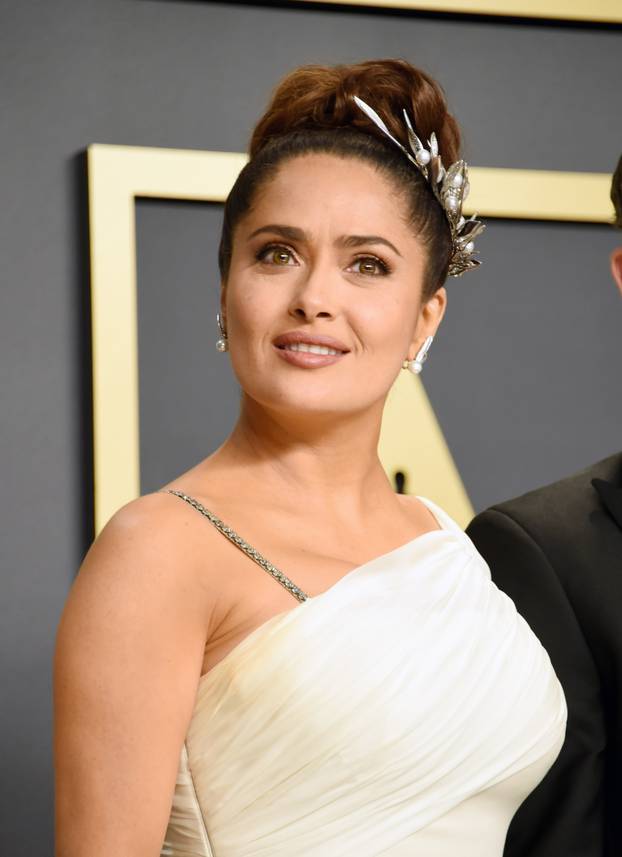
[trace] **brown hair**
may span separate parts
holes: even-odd
[[[622,155],[619,160],[615,171],[613,175],[610,194],[615,210],[615,218],[614,223],[617,227],[622,229]]]
[[[358,95],[380,115],[395,138],[408,147],[402,110],[407,109],[418,136],[425,142],[435,131],[443,164],[447,166],[459,158],[460,134],[456,121],[449,113],[442,89],[430,76],[403,60],[387,59],[349,65],[301,67],[288,74],[278,86],[266,111],[254,129],[249,146],[250,159],[239,175],[226,201],[219,255],[220,276],[226,281],[231,259],[233,235],[236,225],[249,210],[260,186],[271,177],[285,160],[309,153],[325,153],[368,161],[390,177],[407,198],[410,222],[426,247],[428,255],[423,293],[425,301],[445,282],[452,249],[451,234],[445,214],[424,178],[399,149],[387,139],[355,104],[353,96]]]

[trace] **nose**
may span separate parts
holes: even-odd
[[[323,262],[319,259],[314,263],[310,263],[298,279],[290,302],[289,314],[299,320],[311,320],[315,318],[332,318],[336,317],[337,284],[332,281],[334,274],[330,269],[328,261]]]

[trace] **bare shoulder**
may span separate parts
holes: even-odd
[[[178,580],[193,574],[198,566],[197,543],[204,534],[194,519],[196,513],[178,499],[161,491],[142,496],[126,504],[113,515],[91,546],[79,572],[112,563],[107,573],[120,576],[126,575],[128,565],[132,576],[137,577],[143,574],[151,576],[156,573],[161,579],[169,574]]]
[[[196,548],[201,534],[182,503],[170,495],[154,493],[133,500],[115,513],[91,546],[70,589],[57,630],[55,660],[57,674],[68,673],[81,681],[93,674],[107,674],[110,682],[122,677],[123,667],[134,661],[136,668],[153,677],[152,664],[162,668],[163,656],[170,665],[175,653],[191,681],[193,673],[199,674],[205,640],[209,636],[215,601],[205,583],[205,550]]]
[[[57,631],[54,659],[54,749],[56,774],[59,847],[63,853],[82,853],[80,842],[92,843],[91,854],[128,853],[153,853],[162,845],[181,747],[192,714],[213,605],[200,573],[197,544],[201,536],[180,500],[164,494],[150,494],[130,502],[115,514],[92,545],[72,585]]]
[[[107,549],[124,548],[145,549],[152,541],[162,547],[168,543],[176,541],[188,524],[183,505],[179,500],[164,492],[153,492],[131,501],[119,509],[110,519],[94,543],[94,547]]]
[[[401,505],[406,515],[408,515],[415,526],[419,526],[424,530],[437,529],[442,527],[441,523],[438,519],[436,514],[425,502],[415,495],[397,494],[398,501]]]
[[[62,614],[57,637],[57,655],[73,662],[78,656],[73,644],[79,637],[84,669],[89,660],[106,660],[124,633],[128,643],[142,634],[157,640],[158,634],[178,634],[180,626],[195,627],[195,635],[205,638],[210,618],[210,604],[199,574],[194,530],[185,513],[174,504],[174,498],[158,493],[143,496],[127,504],[115,513],[91,546],[73,582]]]

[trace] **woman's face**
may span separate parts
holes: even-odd
[[[222,312],[234,371],[245,393],[267,407],[294,412],[336,414],[362,410],[384,400],[406,357],[412,359],[427,335],[434,334],[445,310],[446,294],[442,288],[425,305],[421,299],[426,252],[406,220],[406,205],[393,184],[368,163],[320,153],[288,159],[259,191],[253,205],[235,229],[231,264],[222,295]]]

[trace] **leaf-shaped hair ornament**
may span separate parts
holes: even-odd
[[[448,272],[449,276],[458,276],[482,264],[474,256],[476,252],[473,241],[485,229],[485,224],[477,220],[475,214],[467,220],[462,216],[462,205],[469,192],[468,167],[465,161],[458,160],[445,169],[439,153],[437,139],[435,133],[431,133],[427,149],[415,132],[407,111],[403,109],[403,114],[410,151],[392,135],[385,123],[373,108],[357,96],[353,96],[355,103],[391,142],[396,145],[425,178],[444,212],[450,227],[453,249]]]

